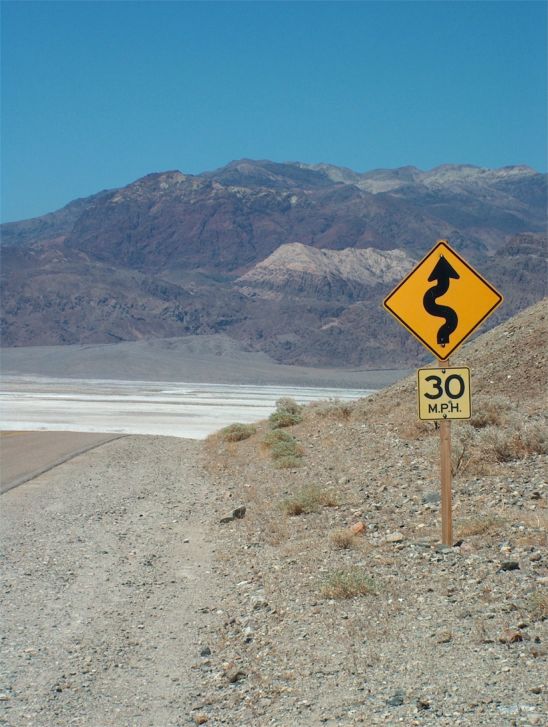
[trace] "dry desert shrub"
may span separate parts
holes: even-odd
[[[496,532],[507,522],[503,517],[491,514],[481,515],[465,520],[456,523],[456,533],[458,538],[466,538],[471,536]]]
[[[331,418],[342,421],[346,421],[350,419],[355,407],[354,403],[342,401],[336,399],[331,399],[315,402],[309,407],[312,414],[320,418]]]
[[[293,455],[287,455],[278,458],[274,460],[274,467],[277,469],[292,469],[302,467],[303,465],[302,457]]]
[[[309,485],[290,497],[283,500],[281,504],[282,509],[288,516],[296,516],[318,511],[322,507],[333,507],[338,504],[337,500],[333,492],[314,485]]]
[[[348,569],[337,571],[328,576],[323,585],[321,591],[322,595],[326,598],[333,599],[348,599],[363,595],[376,594],[377,590],[375,583],[372,578],[367,576],[359,567],[355,566]]]
[[[234,423],[220,430],[220,435],[224,441],[231,442],[241,441],[250,437],[256,433],[256,427],[252,425],[240,423]]]
[[[490,455],[498,462],[508,462],[522,459],[531,454],[546,454],[548,450],[548,440],[546,428],[541,422],[527,422],[514,427],[502,428],[490,426],[481,431],[479,438],[481,448],[486,455]]]
[[[453,476],[462,473],[481,475],[490,473],[494,465],[519,460],[533,454],[544,454],[548,452],[548,441],[547,430],[543,423],[539,421],[524,422],[513,416],[508,416],[505,426],[489,425],[482,427],[474,427],[469,424],[461,423],[453,430],[452,443],[452,468]]]
[[[412,420],[407,420],[400,425],[399,430],[400,435],[407,440],[418,440],[434,434],[436,428],[434,422],[417,419],[410,419]]]
[[[478,395],[474,402],[474,410],[469,421],[470,425],[476,429],[481,429],[490,426],[501,426],[507,419],[512,407],[511,401],[505,397],[499,396],[488,397],[484,395]]]
[[[331,532],[329,536],[329,539],[333,547],[337,549],[350,549],[354,547],[358,544],[358,538],[350,529],[347,528],[343,529],[338,529]]]
[[[528,600],[527,609],[531,619],[535,621],[543,621],[548,619],[548,592],[545,590],[536,590],[530,595]]]

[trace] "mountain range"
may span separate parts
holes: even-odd
[[[178,171],[150,174],[124,187],[73,201],[62,209],[39,218],[2,225],[2,346],[25,346],[115,342],[224,333],[253,351],[263,351],[281,364],[375,368],[382,366],[407,367],[425,359],[425,351],[381,309],[381,300],[439,238],[445,239],[505,295],[505,303],[491,320],[493,325],[545,295],[546,209],[546,176],[522,165],[489,170],[473,166],[444,165],[427,172],[413,167],[360,173],[332,165],[240,160],[214,171],[191,176]]]

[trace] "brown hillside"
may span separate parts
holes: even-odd
[[[254,434],[239,430],[209,438],[206,461],[219,490],[219,518],[240,504],[247,507],[246,516],[221,526],[218,569],[234,589],[223,605],[223,620],[204,670],[211,687],[195,707],[214,724],[222,724],[226,714],[238,725],[368,725],[393,724],[441,726],[543,724],[546,704],[545,665],[547,598],[545,480],[547,444],[543,415],[546,375],[546,300],[465,346],[453,363],[472,367],[474,417],[469,422],[453,423],[455,547],[440,548],[438,434],[433,424],[416,420],[414,377],[353,405],[329,401],[300,411],[301,422],[275,431],[263,422]],[[222,686],[236,672],[240,674],[229,689]],[[291,423],[288,411],[277,416]]]

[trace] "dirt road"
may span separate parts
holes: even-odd
[[[14,432],[0,432],[0,494],[23,483],[61,463],[88,450],[118,437],[118,435],[73,432],[41,431],[18,431]]]
[[[107,727],[125,725],[167,727],[188,723],[199,688],[201,652],[207,645],[209,634],[221,618],[213,606],[223,600],[214,584],[211,540],[208,527],[210,482],[198,463],[200,442],[175,438],[128,436],[95,448],[2,495],[0,538],[5,560],[0,600],[3,624],[0,724],[14,727],[79,725]]]

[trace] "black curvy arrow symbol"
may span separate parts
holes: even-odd
[[[448,291],[451,278],[455,279],[459,279],[459,275],[450,264],[442,254],[439,259],[428,279],[429,282],[437,280],[437,284],[428,290],[424,296],[423,301],[424,307],[428,313],[434,316],[444,318],[445,322],[439,329],[437,335],[437,344],[444,345],[449,343],[449,338],[451,334],[456,328],[458,324],[458,317],[455,311],[450,307],[437,304],[436,299],[442,296]]]

